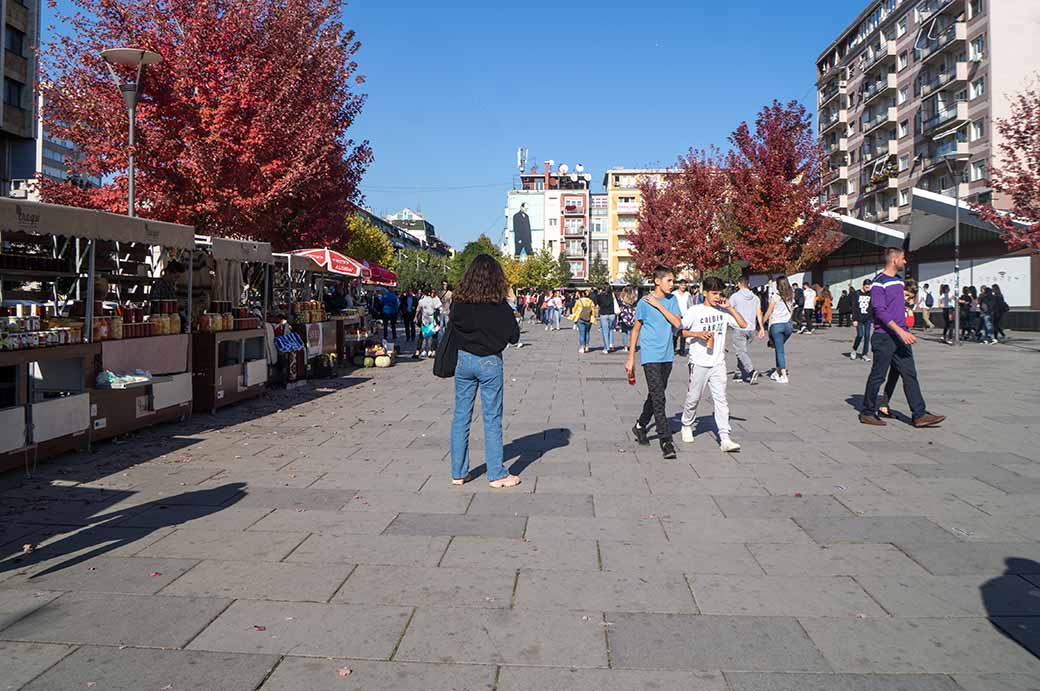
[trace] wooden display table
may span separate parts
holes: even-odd
[[[238,331],[198,332],[193,335],[193,396],[196,408],[213,411],[230,404],[258,396],[264,391],[268,376],[264,328]]]

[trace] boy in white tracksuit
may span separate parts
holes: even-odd
[[[719,436],[721,451],[730,452],[739,450],[741,446],[730,438],[729,412],[726,397],[727,369],[725,358],[726,335],[729,328],[747,328],[747,323],[723,295],[725,286],[721,279],[710,277],[703,281],[704,303],[692,306],[685,312],[682,321],[683,336],[690,339],[689,360],[690,377],[689,388],[682,417],[682,438],[684,442],[693,442],[697,407],[706,385],[710,389],[714,407],[714,416]]]

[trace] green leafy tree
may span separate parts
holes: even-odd
[[[425,287],[439,287],[442,281],[447,279],[448,271],[448,259],[423,250],[417,250],[411,249],[402,251],[398,259],[396,270],[398,278],[398,286],[402,291],[411,288],[417,289]]]
[[[644,277],[638,268],[635,263],[631,263],[626,271],[624,275],[624,279],[628,285],[636,287],[643,285],[644,281]]]
[[[608,284],[610,279],[608,266],[598,252],[594,257],[589,270],[588,278],[590,285],[596,287]]]
[[[523,287],[524,277],[524,262],[514,257],[504,257],[499,260],[505,274],[508,282],[511,287]]]
[[[463,250],[457,254],[451,259],[448,274],[450,283],[455,286],[461,280],[472,261],[480,254],[488,254],[501,261],[502,255],[500,250],[487,235],[482,234],[474,241],[467,243]]]
[[[547,289],[557,288],[561,285],[559,264],[557,259],[548,249],[544,247],[531,255],[524,261],[523,284],[528,287]]]
[[[558,258],[557,265],[557,285],[561,286],[573,279],[573,273],[571,269],[570,264],[567,260],[565,252],[561,251]]]
[[[385,234],[377,227],[371,224],[359,215],[352,215],[347,222],[347,226],[349,237],[345,250],[346,254],[359,261],[373,262],[391,270],[395,270],[395,249]]]

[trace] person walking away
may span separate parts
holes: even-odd
[[[822,305],[821,309],[822,323],[829,327],[832,326],[833,314],[833,298],[828,286],[827,288],[825,285],[822,289],[822,298],[821,296]]]
[[[443,308],[443,303],[432,289],[420,298],[417,306],[416,323],[420,330],[421,344],[416,357],[426,357],[433,354],[433,340],[438,327],[437,312]]]
[[[382,306],[383,328],[384,340],[388,339],[388,325],[394,341],[396,341],[397,335],[397,322],[400,305],[398,297],[393,289],[387,289],[383,294],[381,302]]]
[[[994,325],[995,321],[994,317],[997,307],[997,302],[994,294],[990,286],[983,286],[982,291],[982,295],[979,301],[980,305],[980,314],[982,322],[983,338],[983,342],[990,344],[994,344],[998,342],[994,335]]]
[[[815,329],[815,312],[817,293],[808,282],[803,282],[803,310],[802,314],[804,322],[799,332],[803,334],[807,333],[811,334]]]
[[[406,341],[410,343],[416,340],[415,312],[416,312],[418,300],[414,288],[409,288],[400,301],[401,313],[401,317],[405,330],[405,335]]]
[[[686,311],[694,304],[694,294],[688,291],[688,285],[686,279],[680,279],[676,288],[673,292],[677,300],[681,314],[685,315]],[[673,339],[674,343],[674,350],[676,354],[686,356],[687,352],[687,342],[677,331]],[[698,298],[700,297],[699,287],[695,285],[694,289]]]
[[[994,335],[997,340],[1007,340],[1007,336],[1002,327],[1002,322],[1004,317],[1010,310],[1009,306],[1006,301],[998,284],[992,284],[992,290],[995,298],[996,310],[994,314]]]
[[[785,345],[793,333],[793,309],[795,294],[786,276],[779,276],[776,280],[775,290],[771,292],[769,304],[762,320],[768,324],[770,337],[774,345],[775,359],[775,368],[768,378],[779,383],[789,383]]]
[[[898,247],[888,247],[885,251],[885,268],[875,279],[871,288],[871,306],[873,314],[873,327],[872,346],[875,358],[865,387],[863,408],[859,415],[860,423],[884,427],[887,423],[878,416],[878,399],[879,391],[887,376],[889,368],[894,365],[903,381],[904,393],[912,411],[913,426],[921,428],[933,426],[942,422],[945,418],[928,412],[921,392],[914,361],[912,346],[916,343],[916,337],[907,329],[903,279],[900,273],[906,264],[906,255],[903,249]]]
[[[968,308],[969,312],[970,331],[977,343],[982,341],[981,308],[978,292],[976,286],[969,286],[969,291],[970,299]]]
[[[930,313],[935,304],[934,297],[930,289],[929,284],[923,284],[919,303],[917,307],[921,312],[925,330],[934,329],[934,325],[931,319]]]
[[[564,306],[564,302],[560,291],[554,291],[550,300],[550,304],[552,311],[552,330],[559,331],[560,329],[560,322]]]
[[[693,339],[689,352],[689,386],[683,409],[681,435],[683,442],[693,443],[697,407],[706,386],[710,389],[720,447],[723,452],[734,452],[740,450],[740,445],[732,440],[726,393],[727,369],[725,359],[725,344],[728,329],[747,329],[749,323],[724,297],[725,284],[718,277],[707,277],[702,283],[704,303],[690,308],[682,318],[682,336]],[[659,301],[651,299],[651,304],[659,309],[663,309]]]
[[[454,297],[450,320],[458,341],[458,360],[455,373],[455,407],[451,430],[451,472],[453,485],[462,485],[470,478],[469,437],[476,394],[480,392],[483,423],[486,473],[491,487],[497,489],[520,485],[520,478],[507,472],[503,464],[504,451],[502,430],[504,377],[502,352],[509,343],[519,343],[520,332],[513,308],[507,303],[508,285],[503,272],[496,259],[485,253],[476,257],[467,270]]]
[[[609,287],[604,287],[599,290],[595,301],[599,318],[599,323],[602,341],[603,341],[603,353],[608,355],[613,349],[613,335],[616,324],[616,317],[614,305],[614,297]]]
[[[851,310],[849,290],[843,289],[842,293],[838,301],[839,327],[845,327],[851,323]]]
[[[440,310],[439,326],[442,331],[447,327],[450,317],[453,298],[453,292],[450,285],[447,281],[442,281],[439,296],[442,306]]]
[[[618,314],[617,316],[624,352],[628,353],[630,350],[630,335],[633,329],[635,321],[635,306],[637,299],[636,291],[632,287],[628,286],[623,289],[620,294]]]
[[[651,417],[655,420],[662,454],[665,459],[675,459],[676,455],[666,410],[666,388],[674,361],[673,330],[681,326],[681,316],[676,298],[672,293],[675,273],[667,267],[660,265],[653,270],[654,287],[650,296],[654,297],[664,309],[655,308],[645,298],[638,301],[635,312],[635,321],[630,342],[630,348],[625,367],[630,382],[635,382],[635,353],[638,346],[648,393],[641,412],[632,430],[638,444],[649,445],[647,430]]]
[[[572,310],[571,317],[575,324],[578,331],[579,342],[578,353],[580,354],[589,352],[589,343],[592,323],[596,320],[596,303],[589,297],[587,289],[580,292],[579,297],[575,302]]]
[[[798,328],[800,333],[802,329],[804,306],[804,292],[800,283],[795,283],[792,285],[793,297],[793,303],[792,324],[793,328]]]
[[[738,290],[730,297],[729,302],[743,319],[745,326],[735,328],[733,332],[733,348],[737,361],[737,371],[734,376],[735,380],[746,381],[751,385],[757,384],[759,373],[754,366],[750,353],[750,348],[756,333],[760,339],[765,337],[764,322],[759,299],[750,289],[747,274],[742,274],[738,281]],[[705,293],[707,302],[710,302],[710,292],[705,281]]]
[[[939,305],[942,312],[944,322],[943,326],[942,341],[948,344],[952,344],[953,340],[953,331],[955,324],[953,310],[956,307],[955,302],[950,293],[950,286],[947,284],[942,284],[940,288]]]
[[[870,354],[869,356],[871,336],[870,332],[871,324],[871,281],[867,279],[863,281],[861,290],[856,293],[852,300],[853,317],[853,324],[856,328],[856,336],[854,341],[853,348],[849,354],[850,359],[854,360],[858,358],[870,362]],[[862,341],[862,353],[858,352]]]

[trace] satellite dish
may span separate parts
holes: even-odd
[[[590,173],[586,173],[584,174],[584,178],[587,182],[591,182],[592,177]]]
[[[574,182],[578,182],[579,178],[578,174],[573,172],[570,176],[571,181]]]
[[[547,161],[546,162],[547,164],[551,169],[554,165],[555,167],[555,161],[551,159]]]
[[[558,168],[560,175],[565,175],[569,172],[569,168],[567,164],[560,164],[559,169]]]
[[[575,172],[580,174],[584,172],[584,166],[580,163],[575,165]]]

